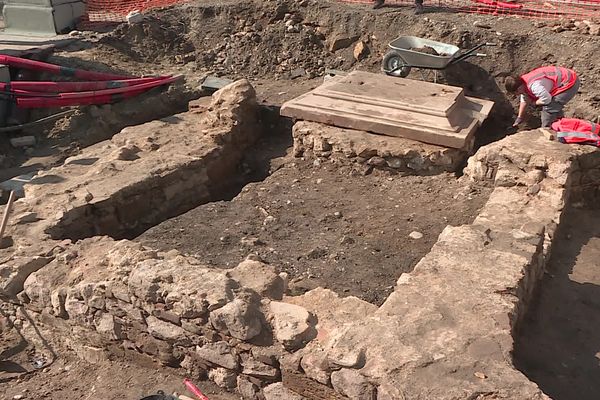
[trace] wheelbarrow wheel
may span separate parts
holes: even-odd
[[[382,64],[383,66],[383,70],[387,75],[404,78],[408,76],[411,70],[411,68],[405,60],[398,53],[394,51],[390,51],[384,56]]]

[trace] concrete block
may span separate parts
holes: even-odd
[[[139,23],[143,21],[144,17],[140,12],[136,10],[131,12],[127,14],[126,19],[128,23],[130,25]]]
[[[323,123],[336,126],[391,136],[396,136],[442,146],[469,150],[472,145],[475,131],[487,117],[493,105],[492,101],[466,97],[461,88],[398,78],[358,71],[354,71],[346,76],[337,76],[328,80],[318,88],[286,103],[281,108],[281,115],[298,119]]]
[[[73,0],[7,0],[4,4],[19,5],[26,5],[39,6],[50,7],[58,5],[65,4],[73,3]]]
[[[79,18],[85,13],[86,7],[84,2],[80,1],[60,4],[60,0],[58,4],[32,4],[23,2],[6,4],[3,11],[5,26],[5,32],[11,34],[33,35],[33,34],[49,36],[53,36],[66,30],[69,30],[75,26]],[[41,3],[43,0],[29,0],[31,1]]]

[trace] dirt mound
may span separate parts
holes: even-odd
[[[417,18],[401,9],[375,12],[364,6],[306,0],[299,2],[269,0],[261,2],[227,3],[196,3],[155,12],[144,23],[132,26],[124,25],[100,42],[127,55],[134,61],[191,66],[197,70],[233,78],[250,77],[257,79],[306,79],[323,75],[326,68],[347,70],[355,68],[380,72],[382,56],[388,51],[388,43],[400,35],[412,35],[456,45],[462,49],[469,49],[481,43],[490,42],[498,46],[481,49],[488,57],[470,59],[452,66],[437,76],[437,82],[464,87],[469,95],[492,99],[497,103],[495,112],[506,127],[510,125],[516,101],[507,97],[502,88],[506,76],[521,73],[543,64],[559,64],[575,68],[584,78],[581,93],[570,105],[569,113],[577,117],[595,118],[597,101],[593,95],[600,87],[596,82],[600,71],[591,61],[600,39],[574,31],[555,33],[548,27],[534,28],[543,31],[543,35],[531,35],[531,22],[512,18],[498,19],[493,17],[432,13]],[[367,56],[357,61],[354,56],[354,48],[359,42],[368,49]],[[474,21],[482,21],[492,29],[473,28]],[[411,74],[418,80],[422,77],[416,68]],[[559,52],[555,43],[561,43]]]

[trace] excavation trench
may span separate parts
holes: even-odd
[[[284,155],[286,146],[289,146],[289,120],[279,118],[276,109],[260,107],[256,123],[250,122],[244,125],[246,131],[239,134],[241,138],[225,139],[198,158],[164,172],[160,170],[150,173],[150,177],[137,179],[133,183],[113,193],[104,200],[72,208],[61,217],[59,223],[47,230],[53,239],[58,240],[66,239],[79,240],[95,236],[109,236],[115,239],[133,239],[148,229],[166,220],[206,203],[234,198],[244,186],[251,182],[264,179],[269,172],[271,158]],[[173,124],[175,127],[182,119],[176,115],[158,120],[162,126]],[[98,160],[94,158],[74,159],[73,164],[93,164]],[[140,176],[147,175],[146,171],[139,171]],[[198,132],[190,131],[190,135],[194,135]],[[133,154],[132,159],[140,158]],[[128,131],[124,137],[127,142]],[[153,132],[148,132],[150,138]],[[159,135],[166,135],[159,131]],[[178,154],[171,154],[176,158]]]

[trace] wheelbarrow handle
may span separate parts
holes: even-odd
[[[477,53],[476,52],[480,49],[486,46],[495,45],[495,44],[486,43],[482,43],[461,54],[457,57],[451,61],[452,64],[457,63],[471,57],[476,56],[484,56]]]

